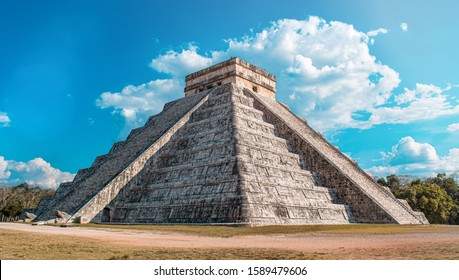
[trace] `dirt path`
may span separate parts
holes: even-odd
[[[337,234],[315,233],[280,235],[266,235],[240,236],[228,238],[198,236],[176,233],[118,229],[101,229],[78,227],[69,227],[65,228],[48,226],[33,226],[24,224],[6,223],[0,223],[0,229],[19,231],[50,235],[63,235],[94,239],[115,244],[133,246],[168,248],[265,248],[291,250],[306,252],[340,252],[344,254],[361,250],[417,250],[436,246],[450,248],[452,244],[455,249],[459,248],[459,227],[454,227],[450,229],[438,232],[430,232],[394,234]]]

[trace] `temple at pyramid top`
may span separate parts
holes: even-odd
[[[188,96],[195,93],[201,92],[208,89],[225,84],[232,83],[251,89],[251,90],[268,96],[274,99],[276,91],[276,77],[273,75],[262,69],[236,57],[233,58],[188,75],[185,78],[186,82],[185,95]]]

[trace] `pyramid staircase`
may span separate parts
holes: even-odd
[[[255,107],[266,112],[270,122],[276,123],[283,136],[290,139],[294,145],[293,150],[307,158],[306,168],[316,173],[319,180],[333,188],[338,201],[349,205],[357,222],[368,223],[376,221],[388,223],[413,224],[419,223],[426,224],[427,220],[422,212],[413,211],[406,201],[397,199],[387,187],[382,187],[353,161],[340,152],[307,124],[305,120],[294,115],[287,106],[255,92],[245,89],[244,91],[247,96],[253,97],[256,102]]]

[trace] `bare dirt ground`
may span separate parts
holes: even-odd
[[[131,246],[147,248],[160,248],[227,249],[231,248],[252,249],[277,249],[303,252],[310,254],[320,253],[323,257],[333,259],[404,259],[408,258],[437,259],[459,259],[459,227],[451,227],[435,232],[415,232],[391,234],[360,234],[348,233],[344,234],[336,233],[331,234],[314,232],[313,233],[237,236],[228,238],[200,236],[179,233],[147,231],[123,229],[107,229],[76,227],[70,227],[34,226],[26,224],[6,223],[0,223],[0,230],[9,230],[51,236],[55,235],[85,238],[116,245]]]

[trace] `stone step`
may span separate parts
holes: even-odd
[[[214,106],[198,110],[192,115],[191,122],[195,122],[211,118],[213,118],[222,114],[230,114],[232,106],[228,101],[228,103],[222,104],[219,106]]]
[[[261,121],[264,121],[264,116],[263,112],[252,107],[250,107],[240,103],[234,103],[233,106],[233,110],[235,114],[241,116],[245,116],[249,118],[249,119],[253,119]]]
[[[177,100],[173,100],[175,101],[171,101],[164,104],[163,109],[162,111],[166,111],[171,108],[173,107],[173,105],[177,103]]]
[[[274,125],[268,123],[262,120],[256,119],[249,116],[244,115],[240,115],[236,113],[234,116],[235,116],[235,122],[239,127],[252,129],[255,130],[268,134],[274,134]]]
[[[337,204],[333,204],[330,200],[326,199],[318,198],[314,199],[310,198],[305,199],[305,197],[297,196],[291,197],[276,195],[267,195],[262,194],[252,193],[247,196],[247,202],[251,204],[280,205],[284,207],[294,207],[325,208],[329,208],[333,209],[338,208],[342,209],[343,205]]]
[[[142,127],[136,128],[131,130],[130,134],[128,135],[127,140],[130,140],[131,139],[142,130],[144,129],[143,125]]]
[[[262,221],[266,222],[266,219],[276,220],[276,223],[285,223],[289,224],[302,223],[315,224],[313,223],[326,224],[331,223],[331,221],[335,221],[337,223],[348,223],[352,218],[347,211],[346,207],[342,205],[334,205],[331,207],[322,208],[312,207],[298,207],[278,206],[274,206],[270,204],[253,204],[251,210],[250,221],[255,224]]]
[[[282,151],[278,150],[272,152],[268,154],[264,151],[262,152],[256,148],[250,147],[252,154],[239,154],[237,159],[241,159],[245,162],[254,164],[258,164],[263,166],[274,167],[278,167],[282,170],[304,170],[300,168],[300,161],[298,155],[286,152],[282,153]],[[311,176],[311,174],[308,170],[309,175]],[[257,151],[260,153],[255,153]]]
[[[90,172],[94,170],[94,167],[90,167],[88,168],[84,168],[79,170],[74,178],[73,182],[77,182],[82,180],[82,179],[86,177],[86,175],[90,173]]]
[[[229,143],[223,142],[218,144],[215,146],[204,146],[194,147],[190,149],[186,150],[174,150],[173,148],[169,148],[167,153],[158,157],[156,164],[160,167],[172,165],[183,164],[190,161],[193,162],[197,162],[200,160],[206,160],[206,161],[210,158],[221,158],[227,156]]]
[[[227,104],[231,103],[231,92],[227,91],[219,94],[214,94],[216,93],[211,94],[206,102],[200,109],[203,110],[210,108],[213,108],[221,106],[225,104]]]
[[[238,178],[236,175],[228,174],[224,174],[215,177],[215,180],[211,180],[207,177],[196,178],[193,182],[180,184],[176,184],[175,182],[155,183],[151,183],[142,186],[138,185],[134,185],[129,188],[128,192],[143,192],[147,191],[158,192],[162,192],[158,195],[163,195],[165,191],[166,193],[174,189],[187,188],[192,192],[196,192],[203,191],[203,189],[211,188],[213,190],[210,192],[215,192],[214,188],[218,188],[216,192],[225,192],[236,191],[238,184]]]
[[[157,200],[155,204],[150,203],[153,201],[145,201],[133,203],[130,203],[126,205],[121,205],[116,208],[118,209],[154,209],[163,208],[165,205],[169,208],[179,208],[194,207],[192,206],[198,207],[201,205],[211,208],[216,205],[224,205],[228,201],[236,199],[242,199],[242,196],[232,196],[225,194],[225,196],[219,197],[209,198],[208,196],[204,196],[200,198],[196,198],[190,197],[187,199],[179,199],[175,200],[165,196],[165,200]]]
[[[222,174],[227,173],[231,174],[233,170],[234,166],[234,157],[228,155],[227,158],[222,158],[210,159],[206,162],[195,161],[197,162],[191,162],[169,166],[160,167],[154,170],[154,174],[168,174],[176,176],[180,173],[191,173],[195,170],[203,170],[204,174],[210,175],[214,174],[221,172]]]
[[[109,155],[110,154],[106,154],[98,156],[97,156],[92,165],[90,166],[93,167],[98,166],[100,165],[108,159]]]
[[[284,186],[295,185],[308,187],[309,185],[309,188],[313,188],[313,187],[315,183],[311,180],[306,181],[304,180],[297,180],[289,178],[283,177],[285,178],[277,177],[268,177],[264,175],[249,173],[241,172],[241,179],[245,181],[257,182],[268,185],[277,185]]]
[[[180,135],[187,133],[182,131],[190,130],[188,131],[195,130],[192,132],[202,132],[207,133],[206,130],[210,130],[218,128],[219,129],[226,128],[231,125],[231,121],[229,118],[228,114],[221,114],[207,119],[197,120],[187,123],[183,129],[179,132],[179,136]]]
[[[271,147],[274,151],[284,150],[290,153],[288,142],[284,139],[273,135],[275,134],[257,133],[251,130],[241,128],[237,128],[235,133],[237,141],[242,145],[248,146],[259,149],[267,150],[266,146],[267,147]]]
[[[159,114],[155,115],[153,115],[148,118],[146,124],[144,125],[150,125],[155,122],[158,118],[160,116],[158,116]]]
[[[309,180],[313,181],[311,173],[309,171],[301,169],[297,166],[297,168],[287,168],[283,166],[276,165],[275,163],[271,163],[265,164],[261,162],[256,162],[256,163],[249,161],[245,161],[242,157],[238,155],[237,157],[238,163],[242,165],[240,167],[244,173],[260,174],[265,175],[268,177],[276,177],[280,178],[297,180],[298,181]]]
[[[205,194],[185,196],[181,195],[179,196],[175,196],[171,195],[159,197],[149,197],[146,199],[142,198],[141,202],[133,202],[129,203],[129,208],[137,208],[142,207],[146,208],[169,207],[179,206],[182,207],[199,206],[203,203],[207,203],[206,207],[210,206],[214,204],[225,204],[229,200],[236,198],[241,198],[241,196],[233,193],[220,193],[210,196],[209,194]]]
[[[125,144],[126,142],[124,139],[123,141],[115,142],[109,152],[109,153],[113,153],[120,150]]]
[[[240,104],[253,108],[253,102],[254,102],[253,98],[247,96],[242,93],[242,92],[241,92],[236,91],[232,92],[232,100],[237,103]]]
[[[289,149],[289,141],[284,138],[278,136],[272,131],[269,133],[248,128],[249,127],[235,127],[235,136],[240,138],[242,141],[246,140],[245,138],[248,140],[257,142],[258,140],[257,136],[258,137],[273,141],[274,142],[278,142],[275,144],[281,144],[281,146],[287,148],[285,149]],[[244,137],[246,135],[250,135],[250,140],[249,137]]]

